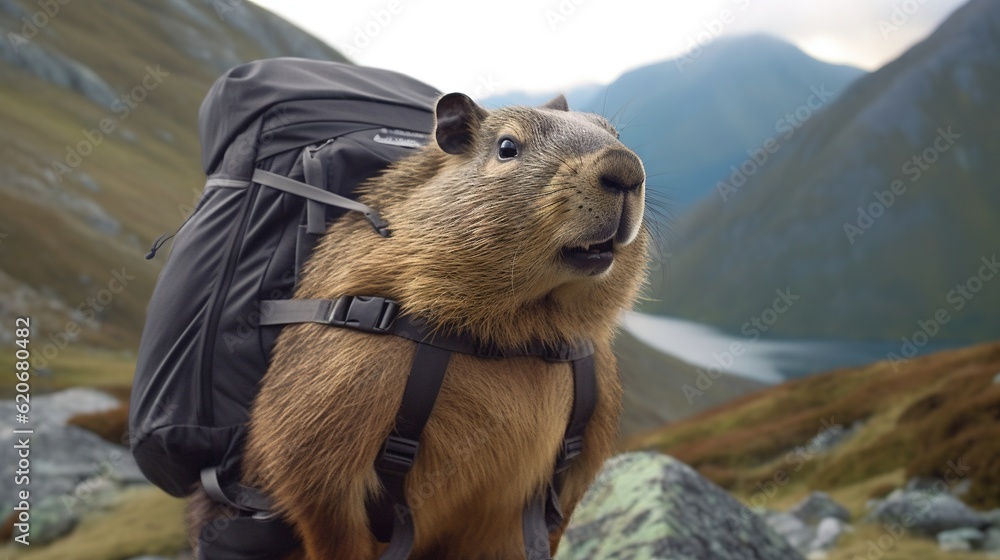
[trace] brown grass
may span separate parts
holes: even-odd
[[[628,442],[629,449],[658,449],[692,465],[716,483],[735,492],[749,492],[780,470],[787,471],[795,481],[787,488],[836,490],[901,470],[908,477],[944,478],[955,465],[967,465],[971,486],[967,502],[981,508],[1000,507],[1000,387],[991,381],[1000,370],[1000,341],[913,359],[895,370],[888,361],[863,367],[839,370],[791,382],[741,398],[691,418],[636,437]],[[860,432],[820,459],[798,458],[791,452],[822,430],[825,422],[847,426],[860,419],[866,423]]]
[[[129,407],[126,402],[115,408],[99,412],[74,415],[66,423],[83,428],[95,433],[105,440],[116,444],[121,445],[128,429],[128,417]]]

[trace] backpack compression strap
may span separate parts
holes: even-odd
[[[389,223],[383,220],[376,210],[362,203],[296,180],[258,168],[254,172],[251,180],[256,183],[302,197],[312,202],[324,204],[362,213],[366,219],[379,235],[390,238]],[[315,212],[315,205],[311,205],[308,209],[308,232],[316,234],[325,232],[326,226],[320,215]]]
[[[556,458],[553,477],[545,493],[525,506],[522,517],[522,528],[528,560],[550,560],[549,534],[561,528],[565,520],[558,502],[566,472],[583,448],[584,432],[596,405],[597,391],[592,342],[554,347],[537,343],[514,350],[478,343],[466,337],[436,335],[426,323],[418,319],[399,315],[399,303],[380,297],[345,296],[332,300],[273,300],[261,302],[261,326],[311,322],[381,334],[393,334],[418,343],[393,433],[387,439],[374,465],[385,490],[378,502],[369,503],[368,511],[373,535],[380,541],[390,543],[380,560],[407,560],[415,539],[412,515],[405,496],[405,478],[416,459],[421,434],[434,406],[451,354],[455,352],[490,358],[532,356],[555,362],[572,362],[574,394],[570,417],[561,446]]]

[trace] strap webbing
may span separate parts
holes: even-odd
[[[548,560],[550,557],[548,536],[562,527],[565,520],[558,498],[564,485],[566,472],[582,451],[584,432],[596,406],[597,388],[593,356],[589,355],[572,361],[574,390],[574,394],[570,417],[562,443],[555,462],[553,478],[544,493],[525,505],[522,515],[522,529],[528,560]]]
[[[545,513],[547,500],[545,496],[539,495],[525,506],[522,515],[522,530],[526,556],[526,560],[551,560],[549,532],[546,526]]]
[[[261,313],[260,326],[266,326],[313,322],[318,323],[329,324],[332,310],[336,300],[303,300],[291,299],[289,300],[270,300],[262,301],[260,308]]]
[[[310,149],[305,149],[302,156],[303,172],[306,184],[319,188],[325,191],[326,179],[323,175],[323,160],[315,155]],[[325,233],[326,229],[326,209],[323,203],[313,200],[309,200],[306,207],[307,217],[307,233],[317,235]]]
[[[412,548],[415,536],[412,516],[405,496],[405,478],[417,456],[421,434],[429,418],[444,378],[451,355],[450,351],[426,344],[418,344],[397,415],[395,429],[388,439],[374,465],[385,491],[378,500],[369,504],[368,511],[372,532],[380,542],[389,541],[389,548],[381,555],[381,560],[406,560]]]
[[[253,182],[276,189],[320,203],[362,213],[378,234],[384,237],[389,237],[388,223],[381,218],[377,211],[362,203],[295,180],[261,169],[255,169],[252,179]]]
[[[218,477],[218,470],[215,466],[201,470],[201,481],[205,491],[216,502],[228,505],[237,509],[250,512],[268,512],[273,510],[273,504],[270,498],[257,489],[238,483],[222,486]]]
[[[548,494],[545,511],[546,525],[550,532],[557,530],[564,522],[564,516],[559,503],[559,495],[563,488],[567,471],[583,449],[585,431],[595,409],[598,394],[593,354],[572,361],[574,390],[573,402],[570,417],[560,450],[556,458],[553,479]]]
[[[490,358],[532,356],[555,362],[568,362],[593,354],[593,345],[588,341],[576,344],[565,344],[555,347],[538,343],[519,348],[506,349],[480,343],[468,337],[454,334],[436,333],[420,318],[399,314],[399,305],[394,301],[377,297],[343,296],[333,300],[320,299],[298,300],[266,300],[261,302],[260,326],[269,326],[311,322],[376,333],[391,334],[417,342],[421,342],[454,352]]]

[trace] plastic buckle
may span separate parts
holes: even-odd
[[[568,469],[576,458],[582,453],[584,441],[583,435],[563,439],[562,445],[556,459],[555,473],[561,473]]]
[[[399,306],[397,302],[382,297],[360,296],[344,296],[337,299],[326,322],[331,325],[350,328],[366,332],[383,334],[388,332],[399,311]]]
[[[397,436],[389,435],[375,463],[376,471],[399,476],[405,476],[412,467],[419,449],[419,442]]]
[[[363,213],[365,218],[377,233],[382,237],[386,238],[391,237],[391,232],[388,228],[390,224],[382,218],[375,209],[368,209],[370,210]]]

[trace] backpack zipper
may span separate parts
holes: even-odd
[[[215,288],[209,305],[207,326],[203,340],[202,350],[200,399],[201,407],[199,414],[202,422],[209,426],[214,427],[214,419],[213,408],[214,402],[212,369],[218,325],[223,307],[219,300],[227,294],[234,275],[234,268],[239,255],[238,244],[243,238],[249,222],[250,210],[259,188],[258,184],[251,184],[245,198],[239,221],[239,227],[232,233],[228,244],[222,278]]]

